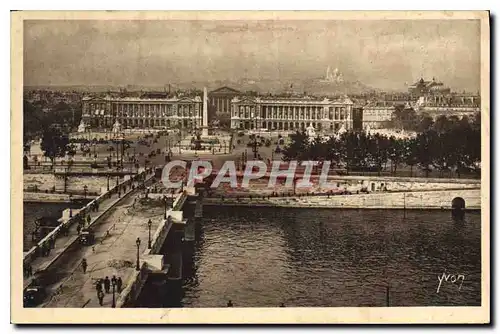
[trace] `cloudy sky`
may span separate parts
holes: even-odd
[[[24,21],[24,85],[160,85],[193,81],[253,79],[259,78],[289,80],[305,79],[323,76],[328,65],[339,68],[347,80],[357,80],[380,89],[401,89],[421,76],[428,78],[434,77],[455,89],[477,91],[479,87],[480,46],[479,42],[480,30],[479,21],[468,20],[368,21],[107,21]]]

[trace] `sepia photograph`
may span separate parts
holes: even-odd
[[[489,323],[490,305],[490,106],[490,31],[488,11],[434,12],[56,12],[12,11],[11,203],[12,207],[11,303],[13,323]]]

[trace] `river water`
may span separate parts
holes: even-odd
[[[388,303],[392,306],[436,306],[455,305],[472,306],[481,304],[481,243],[480,212],[468,212],[464,222],[454,222],[449,211],[407,211],[406,216],[399,210],[348,210],[204,207],[204,219],[197,225],[197,238],[192,246],[186,245],[183,253],[184,275],[181,285],[176,287],[171,283],[148,282],[139,299],[137,307],[224,307],[229,299],[237,307],[274,307],[284,303],[287,307],[384,306]],[[463,284],[443,281],[437,293],[439,279],[443,272],[447,275],[464,275]],[[387,300],[387,285],[390,289]]]
[[[78,209],[84,206],[86,204],[72,203],[45,203],[25,202],[23,206],[23,234],[24,238],[23,243],[23,251],[28,251],[34,244],[31,238],[32,231],[35,229],[35,223],[36,219],[43,217],[51,218],[54,222],[55,226],[57,225],[56,220],[62,217],[63,211],[70,208],[74,209]]]

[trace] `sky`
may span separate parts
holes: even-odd
[[[479,20],[333,21],[179,21],[60,20],[24,21],[24,85],[112,85],[117,86],[136,85],[157,86],[195,81],[262,79],[290,81],[324,77],[327,66],[340,69],[347,81],[358,80],[375,88],[401,90],[421,77],[438,80],[455,90],[479,91],[480,78],[480,25]]]

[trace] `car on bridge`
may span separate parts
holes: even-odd
[[[35,307],[42,303],[46,296],[46,291],[44,287],[35,285],[31,285],[24,289],[23,294],[23,306],[26,307]]]
[[[80,232],[79,239],[80,243],[84,245],[90,245],[94,244],[95,240],[95,235],[93,231],[89,228],[85,228]]]

